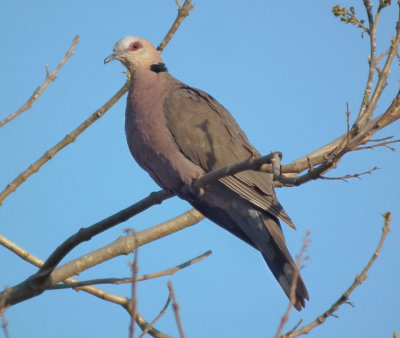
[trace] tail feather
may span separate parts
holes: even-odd
[[[278,219],[274,216],[252,205],[231,191],[228,190],[219,185],[210,185],[206,192],[201,198],[188,198],[184,196],[190,203],[208,218],[260,251],[265,261],[287,296],[290,300],[290,292],[292,284],[297,274],[294,306],[298,311],[305,307],[305,302],[309,297],[306,287],[298,270],[287,248],[281,227]]]
[[[299,311],[305,307],[305,300],[309,300],[309,297],[307,289],[298,269],[291,256],[286,246],[282,231],[281,230],[279,222],[275,217],[270,217],[260,212],[260,216],[265,224],[272,239],[269,244],[269,248],[266,250],[260,247],[259,250],[262,254],[264,259],[275,277],[281,286],[286,295],[290,299],[291,286],[296,282],[294,306]],[[269,254],[272,250],[273,255]]]

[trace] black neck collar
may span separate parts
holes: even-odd
[[[164,63],[156,63],[158,64],[153,64],[150,66],[150,70],[156,73],[164,72],[168,72],[167,68]]]

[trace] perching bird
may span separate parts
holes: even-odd
[[[181,198],[187,201],[209,219],[241,239],[259,251],[286,294],[290,299],[290,290],[296,266],[286,246],[279,219],[283,221],[294,228],[293,223],[278,201],[274,192],[271,174],[253,171],[246,171],[222,178],[208,185],[201,192],[191,184],[207,172],[260,155],[248,140],[245,134],[228,111],[207,93],[184,84],[170,75],[159,53],[150,42],[142,38],[128,36],[117,42],[111,55],[105,59],[104,63],[116,59],[126,66],[132,76],[127,100],[125,128],[129,149],[137,162],[162,188],[171,191]],[[299,310],[305,306],[305,299],[309,299],[308,292],[299,273],[295,293],[295,307]]]

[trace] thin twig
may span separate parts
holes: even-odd
[[[395,136],[387,136],[389,137],[385,137],[377,139],[370,139],[369,138],[368,143],[371,142],[380,142],[389,140],[393,138]]]
[[[329,177],[321,176],[318,178],[325,180],[342,180],[348,183],[348,181],[346,180],[353,178],[357,178],[361,180],[360,176],[366,175],[368,174],[372,174],[372,172],[376,170],[380,170],[380,168],[376,167],[373,168],[365,172],[351,175],[347,175],[339,177]]]
[[[300,326],[303,321],[302,317],[290,331],[289,330],[287,334],[289,334],[293,332]]]
[[[136,277],[136,282],[144,281],[155,278],[172,275],[179,271],[204,259],[212,254],[212,250],[208,250],[208,251],[199,256],[192,259],[174,267],[166,269],[165,270]],[[102,279],[96,279],[84,281],[73,283],[69,283],[57,284],[46,289],[48,290],[55,290],[80,287],[90,285],[109,284],[113,284],[118,285],[132,282],[132,278],[106,278]]]
[[[357,275],[354,281],[350,286],[336,302],[326,311],[321,315],[317,317],[314,321],[296,331],[284,334],[281,338],[291,338],[296,337],[300,335],[309,333],[315,327],[324,323],[327,318],[334,315],[334,312],[336,312],[342,304],[347,303],[350,296],[353,291],[361,284],[366,280],[368,276],[367,273],[378,257],[385,241],[386,237],[390,230],[391,214],[390,212],[385,212],[382,216],[384,220],[384,225],[382,228],[382,234],[376,250],[367,264],[359,275]]]
[[[165,313],[169,305],[171,300],[171,296],[169,294],[166,302],[164,306],[160,312],[154,319],[143,331],[139,336],[138,338],[141,338],[145,336],[148,332],[155,324]]]
[[[297,268],[294,272],[290,290],[290,296],[289,303],[287,309],[281,319],[280,324],[274,337],[277,338],[279,337],[283,329],[289,318],[290,313],[293,307],[296,302],[296,289],[297,283],[299,276],[299,272],[302,268],[303,262],[309,259],[305,254],[310,243],[310,235],[311,233],[309,229],[303,239],[303,243],[300,252],[297,256],[296,263]]]
[[[355,123],[356,128],[359,128],[366,119],[368,115],[367,108],[370,102],[370,98],[375,74],[375,69],[377,64],[376,55],[376,34],[377,22],[374,22],[372,11],[372,5],[369,0],[363,0],[366,11],[367,12],[369,28],[368,27],[368,32],[370,40],[370,46],[369,67],[368,76],[365,90],[364,91],[363,99],[356,122]]]
[[[73,41],[71,46],[68,50],[64,57],[52,73],[49,72],[48,65],[46,65],[46,76],[45,80],[42,85],[37,88],[29,99],[25,103],[23,106],[0,122],[0,128],[18,116],[25,111],[31,108],[34,103],[42,94],[45,91],[49,84],[53,82],[57,77],[56,75],[58,72],[64,65],[69,58],[74,54],[73,51],[75,47],[79,41],[79,35],[76,35]]]
[[[392,141],[384,142],[368,146],[360,146],[353,149],[354,150],[359,151],[357,150],[361,150],[372,149],[378,147],[386,147],[391,150],[394,151],[395,151],[395,148],[393,148],[387,145],[400,142],[400,140],[394,140]]]
[[[132,278],[131,286],[132,292],[131,299],[129,303],[130,311],[130,323],[129,330],[130,338],[134,338],[135,325],[136,311],[137,307],[136,286],[136,278],[138,271],[138,250],[137,245],[136,243],[136,248],[133,252],[134,257],[133,262],[132,264],[131,262]],[[133,229],[130,229],[130,232],[134,239],[135,237],[135,233]]]
[[[176,0],[176,1],[178,8],[178,13],[176,18],[170,29],[162,41],[157,48],[158,52],[162,52],[173,36],[182,22],[185,18],[185,17],[189,15],[190,11],[195,7],[192,3],[191,5],[191,0],[187,0],[185,1],[183,6],[181,6],[179,2]]]
[[[346,103],[346,114],[347,130],[347,144],[349,144],[351,139],[350,130],[350,116],[349,105],[347,101]]]
[[[172,283],[173,282],[169,281],[168,284],[169,293],[173,303],[173,308],[175,317],[179,332],[181,338],[185,338],[185,334],[184,333],[182,324],[179,313],[179,306],[176,300],[176,299]]]
[[[369,120],[371,117],[376,107],[378,101],[383,91],[386,86],[387,79],[389,75],[391,65],[395,56],[397,55],[399,46],[400,38],[400,2],[398,12],[399,18],[396,24],[396,36],[392,39],[388,54],[383,68],[379,74],[378,80],[375,86],[375,89],[368,104],[368,107],[363,114],[359,115],[358,124],[360,125],[365,120]],[[374,73],[377,64],[376,57],[376,36],[377,22],[380,14],[378,10],[375,17],[373,33],[371,35],[371,57],[373,60],[369,66],[375,68],[373,69]],[[364,0],[364,3],[367,3],[366,7],[368,13],[371,11],[372,5],[370,1]]]

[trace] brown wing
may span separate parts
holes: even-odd
[[[251,145],[246,136],[228,111],[213,98],[205,92],[187,86],[181,83],[177,83],[176,87],[166,99],[164,107],[169,129],[173,135],[177,144],[185,156],[208,172],[235,163],[254,157],[260,156],[256,149]],[[243,198],[259,208],[277,217],[294,228],[294,224],[278,202],[273,189],[272,176],[267,173],[251,171],[244,171],[232,176],[221,178],[220,182]]]

